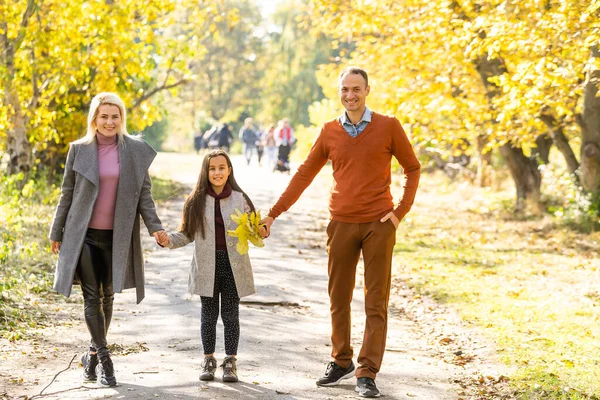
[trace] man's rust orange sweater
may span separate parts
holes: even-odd
[[[275,218],[290,208],[297,200],[328,160],[332,161],[334,183],[331,189],[330,204],[331,219],[342,222],[357,223],[372,222],[380,219],[392,210],[401,222],[413,204],[420,176],[420,164],[400,123],[396,118],[373,112],[372,119],[365,129],[355,138],[351,137],[341,125],[338,119],[325,123],[309,154],[290,182],[287,188],[270,211],[269,216]],[[406,176],[403,195],[399,205],[395,208],[390,190],[391,178],[391,156],[396,157],[403,169]]]

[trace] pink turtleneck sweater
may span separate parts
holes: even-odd
[[[113,230],[114,216],[120,172],[120,166],[118,152],[117,136],[110,138],[97,133],[96,137],[98,148],[99,188],[98,196],[94,205],[91,219],[88,226],[89,228],[107,230]]]

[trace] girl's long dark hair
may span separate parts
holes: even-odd
[[[222,150],[214,150],[207,154],[203,160],[200,174],[196,185],[186,200],[183,211],[182,220],[179,231],[183,233],[193,241],[196,232],[200,230],[203,240],[205,237],[205,223],[204,225],[205,216],[206,198],[210,184],[208,177],[209,164],[211,159],[220,156],[224,156],[231,171],[227,181],[234,190],[242,193],[249,205],[252,211],[256,211],[252,202],[245,192],[239,186],[235,179],[231,161],[227,153]]]

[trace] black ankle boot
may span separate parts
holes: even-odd
[[[83,377],[85,381],[97,381],[96,369],[98,362],[98,358],[96,353],[91,353],[91,350],[82,355],[81,362],[83,366]]]
[[[96,369],[97,381],[98,385],[113,387],[117,385],[117,382],[114,374],[114,370],[112,361],[109,355],[110,354],[98,355],[98,364]]]

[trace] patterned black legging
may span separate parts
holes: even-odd
[[[240,328],[239,321],[239,304],[240,300],[238,296],[234,278],[226,251],[216,250],[216,263],[214,292],[213,297],[201,297],[201,335],[204,352],[204,354],[213,354],[215,351],[216,333],[216,329],[219,313],[219,296],[221,300],[221,316],[224,327],[225,347],[226,355],[236,355],[239,341]]]

